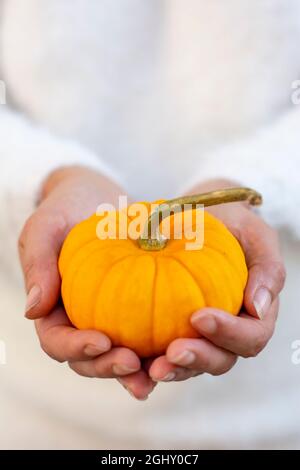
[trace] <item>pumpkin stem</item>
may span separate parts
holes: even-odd
[[[176,198],[168,200],[158,205],[150,215],[148,219],[143,233],[138,240],[139,245],[141,249],[149,251],[158,251],[162,249],[166,246],[168,240],[160,231],[160,225],[161,221],[179,209],[182,211],[185,209],[196,209],[198,205],[202,205],[206,207],[225,203],[247,201],[251,205],[256,206],[262,204],[262,195],[250,188],[229,188],[200,194]],[[152,233],[154,236],[150,237]]]

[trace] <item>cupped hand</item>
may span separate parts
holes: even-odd
[[[115,203],[120,191],[113,183],[92,171],[81,168],[67,168],[53,173],[45,183],[38,208],[26,223],[19,240],[19,248],[28,296],[26,317],[36,320],[36,328],[42,347],[49,356],[61,362],[67,361],[72,369],[80,375],[105,378],[114,377],[136,398],[145,400],[158,381],[179,381],[204,373],[219,375],[231,370],[238,357],[255,357],[265,346],[273,333],[279,305],[278,297],[285,281],[285,273],[276,232],[267,225],[245,204],[233,204],[215,207],[210,209],[229,229],[237,238],[244,250],[249,271],[249,277],[245,292],[243,312],[237,317],[215,309],[207,308],[195,313],[191,318],[192,325],[199,333],[200,339],[181,338],[172,342],[163,356],[142,363],[134,352],[126,348],[112,348],[109,338],[100,332],[89,330],[79,331],[71,325],[63,308],[59,305],[60,293],[60,279],[57,266],[59,252],[66,235],[75,224],[93,213],[101,201]],[[192,192],[200,192],[233,185],[218,183],[199,187]]]
[[[225,312],[211,308],[206,308],[194,313],[191,318],[192,325],[197,331],[201,337],[197,339],[177,339],[170,344],[165,355],[157,358],[149,364],[149,375],[155,381],[179,381],[205,373],[220,375],[229,371],[235,364],[239,356],[246,358],[256,356],[267,344],[273,333],[279,307],[279,294],[285,283],[285,270],[280,250],[277,233],[270,227],[243,202],[213,207],[208,210],[219,218],[238,239],[244,251],[249,272],[248,280],[244,295],[244,306],[239,316],[233,316]],[[196,193],[235,185],[227,182],[216,182],[196,188],[192,191]]]
[[[60,289],[61,281],[57,266],[59,253],[64,239],[74,225],[94,213],[101,202],[117,204],[117,199],[122,191],[118,186],[94,171],[79,167],[70,167],[57,170],[50,175],[43,186],[39,204],[36,210],[26,223],[19,238],[19,253],[25,281],[27,295],[26,314],[27,318],[35,320],[37,333],[42,347],[49,356],[60,362],[68,362],[71,368],[79,374],[89,377],[117,378],[132,395],[139,399],[145,399],[156,385],[141,366],[141,361],[134,352],[126,348],[112,347],[110,339],[100,332],[92,330],[78,330],[72,326],[60,302]]]

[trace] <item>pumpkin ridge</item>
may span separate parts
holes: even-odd
[[[180,259],[175,255],[171,256],[169,256],[173,259],[183,267],[183,269],[187,271],[193,279],[197,285],[204,300],[206,306],[208,306],[207,298],[206,297],[198,283],[198,282],[196,278],[187,265]]]
[[[106,240],[101,240],[97,238],[94,237],[94,238],[84,242],[82,245],[75,250],[76,255],[80,253],[80,252],[91,244],[95,242],[102,242]],[[118,239],[115,240],[115,242],[119,242],[121,245],[122,240]],[[69,255],[69,258],[73,259],[71,258],[74,256],[74,252]],[[63,275],[64,273],[63,269],[62,271],[61,269],[60,274]],[[103,246],[102,246],[98,248],[101,249],[105,247]]]
[[[152,313],[151,324],[151,340],[152,344],[151,345],[151,349],[154,350],[154,346],[155,340],[154,335],[155,315],[156,295],[157,274],[158,268],[157,258],[155,257],[150,257],[153,259],[154,265],[153,285],[152,289],[151,308]]]
[[[244,278],[244,276],[247,284],[248,274],[248,268],[246,263],[246,259],[244,256],[244,260],[246,267],[246,271],[244,272],[239,272],[235,263],[231,262],[230,263],[227,257],[228,263],[232,268],[233,270],[236,274],[242,288],[244,291],[243,285],[242,278]],[[242,251],[244,254],[243,250]],[[246,273],[246,276],[245,275]]]
[[[212,246],[209,242],[208,244],[204,239],[204,245],[205,247],[210,249],[219,253],[224,257],[224,252],[221,247],[216,246]],[[238,245],[241,251],[243,252],[243,250],[239,242],[229,230],[224,226],[224,228],[228,231],[232,238],[231,239],[232,242],[236,242]],[[232,263],[234,268],[236,271],[239,277],[243,275],[242,270],[240,271],[239,272],[235,264],[236,263]],[[205,231],[205,235],[208,232],[214,232],[216,231],[212,229],[208,229]]]
[[[181,265],[184,270],[188,273],[193,280],[197,286],[201,295],[203,298],[206,305],[207,305],[207,301],[204,294],[203,293],[201,288],[199,285],[197,280],[194,275],[186,265],[179,259],[175,256],[167,256],[172,259],[180,265]]]
[[[84,261],[77,266],[73,274],[71,283],[70,294],[68,295],[72,296],[73,284],[74,286],[75,281],[80,270],[82,266],[84,266],[86,262],[90,259],[91,256],[107,248],[105,245],[100,246],[94,248],[96,249],[94,250],[88,254],[88,255],[84,260]],[[99,241],[100,240],[94,239],[79,248],[76,254],[80,253],[81,249],[85,248],[92,243]],[[70,309],[72,310],[71,301],[70,303],[68,298],[68,304],[70,305]],[[73,263],[70,263],[69,268],[71,268],[72,264]],[[65,271],[64,276],[67,275]]]
[[[72,277],[70,290],[69,293],[69,298],[67,299],[69,307],[70,315],[71,318],[72,316],[72,300],[71,302],[73,288],[77,277],[80,270],[82,266],[84,266],[87,261],[97,252],[99,251],[99,248],[95,248],[84,260],[82,263],[79,263],[79,266],[77,266],[74,272]],[[69,267],[71,267],[71,262],[70,265]]]
[[[229,288],[227,287],[230,293],[231,309],[233,306],[233,304],[235,296],[234,294],[235,290],[232,286],[232,278],[229,272],[228,271],[232,269],[234,271],[235,275],[235,281],[239,282],[240,285],[242,290],[243,290],[242,280],[241,282],[240,276],[237,270],[231,262],[229,261],[227,256],[220,250],[215,250],[215,249],[211,247],[206,245],[206,252],[203,252],[202,255],[204,257],[210,259],[210,257],[209,252],[214,253],[221,258],[222,258],[223,262],[218,265],[218,269],[222,270],[223,276],[227,283],[227,286],[231,286]],[[224,263],[228,267],[224,269]]]
[[[92,315],[91,315],[93,320],[92,322],[95,329],[97,311],[96,310],[101,292],[101,288],[106,276],[108,275],[114,266],[125,259],[129,257],[136,256],[133,254],[128,254],[116,260],[111,264],[103,277],[100,282],[94,290],[95,295],[96,299],[94,305],[94,307],[92,311]],[[99,291],[97,296],[96,292]]]
[[[224,278],[224,268],[219,266],[219,264],[217,268],[215,265],[215,260],[211,257],[207,251],[211,251],[212,252],[218,256],[218,262],[225,259],[223,259],[222,254],[217,251],[215,251],[211,248],[206,246],[204,251],[203,249],[201,253],[202,260],[201,265],[203,262],[203,257],[205,263],[208,262],[213,265],[211,268],[206,267],[204,271],[201,271],[210,281],[213,290],[218,289],[218,288],[215,281],[216,276],[216,272],[221,270]],[[225,274],[225,278],[228,279],[228,276],[226,271]],[[209,302],[207,302],[207,306],[209,306]],[[185,264],[185,263],[182,259],[182,263]],[[188,265],[186,269],[189,269]],[[224,300],[224,296],[222,296],[223,298]]]
[[[243,251],[241,246],[237,239],[235,239],[234,235],[230,232],[224,224],[220,223],[222,232],[219,234],[218,231],[219,227],[215,227],[211,226],[209,228],[205,228],[204,235],[203,243],[203,247],[209,246],[216,251],[223,253],[222,247],[215,246],[211,246],[206,240],[207,239],[206,235],[218,233],[218,235],[218,236],[222,236],[226,235],[227,239],[229,234],[231,235],[230,240],[231,246],[235,245],[237,244],[233,242],[237,242],[242,251]],[[170,239],[169,244],[166,249],[161,251],[161,255],[164,256],[164,251],[168,251],[168,255],[172,255],[173,253],[177,253],[183,250],[183,247],[188,240]],[[180,246],[170,248],[172,247],[171,242],[176,242],[178,241],[182,242]]]
[[[210,280],[211,287],[213,291],[218,291],[218,296],[220,299],[220,288],[219,284],[218,275],[220,270],[218,265],[216,264],[216,260],[211,257],[204,248],[201,252],[200,264],[205,264],[205,277]],[[217,261],[223,260],[219,252],[215,252],[211,249],[218,257]],[[208,298],[205,298],[206,304],[208,306],[213,306],[211,302],[208,302]],[[229,297],[228,293],[226,297],[224,297],[224,294],[225,293],[221,294],[222,299],[226,298],[227,301]],[[192,273],[192,270],[186,265],[187,269],[189,269]],[[186,263],[182,259],[182,263]],[[223,274],[223,269],[222,272]]]
[[[78,247],[67,248],[67,258],[70,259],[76,254],[86,247],[86,246],[95,241],[105,241],[98,238],[96,234],[98,220],[96,220],[96,226],[94,223],[94,228],[93,233],[90,238],[84,240],[80,246]],[[66,237],[64,243],[70,242],[72,234],[74,237],[74,230],[78,227],[84,224],[91,224],[94,218],[99,216],[94,214],[73,227],[69,232]],[[128,241],[132,242],[132,245],[136,248],[135,240],[133,240],[128,237]],[[123,240],[119,238],[114,239],[115,242],[122,242]],[[60,258],[63,253],[63,246],[60,253]],[[63,270],[62,271],[59,266],[60,273],[62,274]],[[130,221],[129,217],[127,215],[127,220]]]
[[[92,220],[96,217],[93,215],[83,220],[74,226],[69,232],[66,237],[61,250],[60,255],[60,262],[64,267],[66,263],[66,258],[68,260],[72,259],[75,254],[85,246],[92,242],[97,240],[96,233],[96,229],[94,225],[93,230],[94,231],[90,232],[91,228]],[[79,246],[77,243],[76,237],[80,237],[80,241]],[[81,237],[84,232],[84,236],[82,239]],[[89,235],[85,238],[86,233]],[[75,242],[73,241],[75,237]]]
[[[235,281],[237,280],[240,284],[242,290],[244,290],[243,285],[241,278],[241,275],[237,269],[234,263],[230,262],[228,258],[225,253],[219,250],[213,250],[215,249],[211,247],[207,245],[206,244],[206,249],[209,251],[213,251],[221,255],[226,262],[226,263],[235,273],[236,277]],[[205,256],[207,255],[205,254],[204,254]],[[232,289],[231,290],[232,292]]]
[[[76,250],[76,254],[80,253],[81,250],[92,243],[96,242],[97,240],[94,238],[93,238],[83,245],[82,245]],[[67,268],[62,269],[60,263],[59,264],[59,271],[62,277],[64,275],[69,266],[67,266]],[[70,256],[68,253],[68,259],[72,259],[73,255],[73,253],[72,252]],[[61,251],[60,256],[63,254],[64,246]]]
[[[72,244],[74,237],[78,236],[77,232],[81,233],[83,225],[88,225],[90,218],[83,220],[72,228],[70,230],[66,236],[60,251],[59,260],[59,270],[61,275],[64,270],[62,266],[68,265],[68,261],[74,254],[77,250],[81,248],[81,244],[79,248],[76,246],[72,246]],[[89,237],[87,243],[94,240],[94,235],[93,240]],[[68,247],[71,243],[71,248]]]
[[[91,244],[98,241],[100,241],[96,239],[94,239],[87,242],[82,245],[77,249],[76,254],[77,255],[85,248]],[[74,281],[82,264],[80,264],[76,269],[72,277],[72,279],[70,291],[70,295],[72,295],[71,293]],[[72,263],[69,263],[69,264],[65,270],[59,270],[62,278],[66,276],[68,271],[68,267],[69,269],[72,267]],[[84,261],[83,264],[88,259],[91,254],[101,250],[106,247],[102,246],[101,246],[92,251]]]

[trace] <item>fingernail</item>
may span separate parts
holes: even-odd
[[[270,307],[272,302],[272,297],[270,292],[267,288],[263,287],[260,287],[256,292],[254,297],[253,304],[257,313],[258,317],[262,320]]]
[[[121,364],[116,364],[112,366],[113,373],[116,375],[127,375],[138,371],[140,369],[138,368],[131,368],[125,365]]]
[[[174,380],[176,376],[176,373],[174,372],[170,372],[166,374],[163,378],[157,379],[159,381],[168,382]]]
[[[186,366],[191,364],[195,361],[196,357],[195,353],[189,350],[185,350],[173,358],[169,358],[172,363],[180,364],[178,365]]]
[[[196,324],[197,325],[197,329],[201,330],[201,332],[208,334],[213,334],[216,332],[217,328],[217,324],[215,318],[211,315],[207,315],[202,313],[202,314],[197,315],[192,318],[192,322]]]
[[[84,348],[84,352],[87,356],[91,356],[91,357],[99,355],[107,351],[108,351],[109,347],[110,346],[108,341],[103,341],[103,344],[93,345],[95,344],[89,344]]]
[[[27,296],[27,299],[25,307],[25,316],[27,316],[26,314],[34,307],[40,302],[41,298],[41,290],[40,286],[36,285],[34,285],[30,290]]]

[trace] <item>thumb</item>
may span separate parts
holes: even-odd
[[[284,285],[286,275],[284,265],[280,251],[278,238],[276,232],[266,225],[259,227],[258,233],[258,237],[252,237],[251,241],[247,244],[245,251],[249,274],[248,281],[245,292],[245,298],[244,302],[248,313],[253,316],[263,319],[273,302],[278,296]]]
[[[36,211],[28,220],[23,229],[19,239],[19,254],[24,276],[27,298],[25,310],[25,316],[30,319],[35,319],[46,315],[54,308],[58,301],[60,294],[60,286],[61,282],[57,264],[59,252],[64,239],[67,233],[67,223],[61,215],[54,215],[41,209]]]

